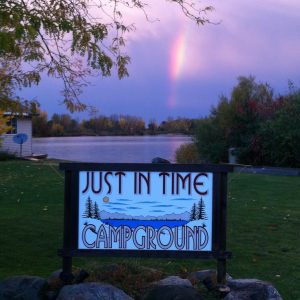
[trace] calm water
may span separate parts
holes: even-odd
[[[170,135],[158,136],[129,136],[124,137],[119,136],[115,137],[110,136],[92,137],[62,137],[40,138],[33,138],[33,153],[47,153],[49,158],[63,159],[67,160],[87,162],[126,162],[131,163],[135,162],[146,163],[151,162],[152,158],[159,156],[160,157],[173,161],[175,160],[175,153],[177,148],[182,144],[190,142],[191,138],[186,136]]]

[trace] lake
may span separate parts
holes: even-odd
[[[185,143],[191,142],[191,137],[179,135],[159,135],[157,136],[106,136],[88,137],[84,136],[78,137],[60,137],[38,138],[33,138],[32,147],[34,153],[47,153],[49,158],[62,159],[66,160],[86,162],[121,163],[150,163],[154,157],[161,157],[169,160],[175,162],[175,153],[179,146]]]

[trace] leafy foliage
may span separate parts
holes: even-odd
[[[0,110],[0,137],[1,137],[1,135],[7,132],[11,129],[11,126],[8,126],[7,124],[10,119],[10,117],[9,116],[5,116],[4,112]],[[2,142],[1,138],[0,139],[0,147],[1,145],[1,140]]]
[[[16,155],[3,151],[0,151],[0,161],[5,161],[9,160],[16,159]]]
[[[193,143],[187,143],[189,144],[184,144],[179,147],[176,151],[176,162],[179,163],[199,163],[200,161],[199,156],[196,145]]]
[[[200,119],[198,122],[198,131],[197,129],[194,137],[195,143],[198,149],[200,160],[206,162],[213,162],[226,161],[227,155],[227,147],[228,143],[225,137],[224,131],[217,117],[207,117],[209,118]]]
[[[300,124],[299,113],[300,91],[290,91],[288,95],[278,97],[274,98],[272,90],[268,84],[257,83],[254,77],[239,77],[237,85],[233,88],[230,99],[222,96],[217,106],[213,108],[209,116],[198,121],[198,128],[195,135],[195,141],[202,160],[212,162],[227,161],[228,153],[228,149],[232,147],[236,148],[239,163],[261,165],[291,166],[292,167],[300,166],[299,143],[299,133]]]
[[[30,101],[22,99],[16,95],[16,90],[18,87],[18,83],[9,75],[17,69],[15,61],[10,64],[6,62],[3,63],[0,53],[0,110],[5,112],[16,113],[25,113],[23,112],[34,114],[37,112],[39,105],[37,101]],[[1,49],[1,44],[0,47]]]
[[[274,164],[278,166],[285,166],[300,167],[300,91],[288,96],[283,107],[279,110],[278,110],[273,118],[263,123],[260,130],[261,142],[261,150],[264,162],[267,164]]]
[[[53,77],[59,78],[64,82],[63,95],[63,101],[70,111],[82,110],[88,107],[78,99],[83,86],[87,85],[86,76],[95,75],[110,76],[113,68],[115,68],[120,79],[128,75],[127,66],[131,59],[124,51],[127,34],[135,29],[133,24],[127,23],[126,16],[131,10],[137,10],[141,12],[148,18],[146,10],[147,3],[137,0],[108,0],[104,1],[72,0],[0,0],[0,67],[7,69],[5,82],[12,82],[20,87],[39,83],[43,73]],[[177,3],[186,16],[198,24],[204,24],[208,22],[207,14],[213,7],[203,7],[195,5],[192,1],[173,0],[172,3]]]
[[[192,119],[182,118],[178,117],[177,119],[174,119],[170,117],[165,121],[161,122],[161,123],[158,128],[158,131],[165,133],[172,133],[189,134],[194,130],[196,121]]]

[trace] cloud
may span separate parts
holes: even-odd
[[[132,34],[130,47],[138,47],[140,43],[148,43],[149,50],[157,44],[170,49],[172,43],[183,29],[186,33],[186,46],[184,62],[180,76],[181,79],[214,77],[219,72],[229,71],[237,74],[253,72],[254,73],[258,70],[266,72],[278,72],[279,70],[289,72],[293,69],[299,69],[299,65],[287,62],[287,56],[289,61],[297,61],[300,44],[298,29],[300,25],[299,17],[300,13],[300,1],[294,1],[273,0],[261,1],[236,1],[230,0],[225,2],[210,1],[216,10],[210,17],[215,21],[221,20],[220,25],[207,25],[199,27],[186,20],[176,5],[162,1],[154,1],[149,9],[149,14],[160,18],[161,22],[150,23],[146,21],[141,21],[141,16],[131,15],[137,24],[137,31]]]
[[[177,5],[171,1],[157,0],[151,0],[147,11],[150,20],[160,19],[160,21],[147,21],[144,14],[140,11],[127,10],[125,18],[128,22],[136,24],[137,30],[128,35],[127,51],[133,61],[129,66],[130,77],[119,81],[114,75],[110,78],[91,78],[93,85],[85,89],[82,100],[90,104],[95,104],[101,112],[106,114],[121,113],[140,115],[146,118],[154,118],[161,120],[169,116],[182,116],[195,117],[206,115],[212,104],[217,102],[219,95],[223,94],[228,95],[236,82],[236,78],[240,75],[255,75],[258,80],[267,81],[277,90],[282,91],[286,87],[287,79],[298,80],[300,67],[299,55],[300,51],[300,0],[245,0],[241,1],[235,0],[220,1],[212,0],[205,3],[215,7],[215,11],[209,15],[212,21],[220,21],[220,25],[212,25],[198,26],[184,16]],[[23,96],[31,97],[37,95],[42,104],[42,108],[48,110],[50,116],[53,112],[62,111],[63,106],[57,107],[57,99],[61,98],[59,91],[61,83],[52,79],[45,79],[38,88],[24,89]],[[177,77],[171,81],[170,70],[170,62],[172,46],[181,32],[185,33],[185,54]],[[177,103],[172,107],[166,105],[168,97],[173,93]]]

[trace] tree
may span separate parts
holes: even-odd
[[[202,198],[202,196],[199,202],[198,201],[197,214],[197,219],[200,220],[206,220],[207,218],[207,216],[205,210],[205,204]]]
[[[156,134],[157,132],[158,127],[157,123],[155,119],[151,119],[149,122],[148,126],[148,130],[149,134]]]
[[[195,136],[195,141],[199,151],[202,160],[213,162],[227,161],[228,154],[228,150],[231,146],[237,148],[239,161],[246,164],[253,163],[259,164],[259,157],[258,132],[261,122],[272,116],[274,108],[273,90],[265,83],[257,83],[254,77],[244,77],[242,76],[238,78],[238,83],[232,90],[230,99],[222,96],[217,106],[213,108],[209,116],[199,121]]]
[[[91,198],[89,196],[88,199],[86,201],[85,207],[85,211],[83,215],[84,218],[93,218],[93,203]]]
[[[273,92],[269,85],[265,83],[256,83],[254,77],[238,77],[238,84],[233,88],[230,99],[222,96],[217,106],[213,108],[209,116],[206,118],[199,120],[197,129],[194,139],[198,149],[201,160],[213,162],[227,161],[229,147],[236,147],[238,162],[244,164],[295,167],[300,167],[300,116],[300,89],[296,90],[293,86],[287,95],[274,97]]]
[[[94,202],[93,213],[93,218],[97,219],[98,220],[102,219],[100,217],[100,212],[99,207],[96,201]]]
[[[50,134],[50,129],[51,129],[48,122],[48,117],[46,112],[39,111],[37,115],[32,118],[32,126],[33,136],[38,137],[42,137],[49,136]]]
[[[300,89],[282,98],[277,101],[280,108],[276,110],[274,116],[262,124],[259,131],[259,135],[261,142],[261,146],[260,148],[262,161],[267,165],[271,165],[291,167],[300,167]]]
[[[37,101],[29,101],[21,99],[18,97],[16,97],[14,92],[16,87],[14,81],[7,76],[9,70],[13,68],[13,64],[10,67],[6,66],[2,66],[1,59],[1,49],[0,52],[0,136],[5,133],[9,131],[12,127],[7,125],[12,117],[12,113],[21,113],[25,112],[33,114],[37,113],[38,105]],[[6,112],[10,113],[10,115],[5,115]],[[1,37],[0,39],[0,49],[1,47]],[[0,140],[0,146],[1,144],[1,138]]]
[[[227,161],[227,150],[229,146],[229,143],[226,138],[226,134],[224,129],[221,124],[220,120],[217,117],[211,116],[210,117],[204,118],[199,120],[198,124],[194,138],[194,141],[197,147],[199,154],[200,160],[204,162],[212,162],[217,163],[221,161]]]
[[[64,129],[62,125],[61,124],[53,123],[52,123],[50,131],[52,136],[64,136]]]
[[[5,112],[16,113],[23,113],[25,112],[31,114],[36,114],[40,104],[36,101],[29,101],[21,98],[16,95],[16,90],[18,87],[18,85],[14,79],[9,75],[11,72],[15,72],[15,64],[14,62],[9,65],[6,61],[4,63],[2,60],[1,49],[0,52],[0,110]],[[0,50],[1,48],[1,31],[0,33]]]
[[[133,9],[140,11],[148,18],[146,9],[147,3],[137,0],[110,0],[93,2],[85,0],[0,0],[0,67],[6,66],[6,81],[12,82],[20,87],[40,83],[42,73],[61,79],[64,83],[63,94],[63,101],[70,111],[86,109],[86,105],[78,99],[83,86],[87,84],[86,79],[88,75],[95,75],[110,76],[112,69],[116,68],[119,78],[123,77],[128,75],[127,66],[130,60],[129,56],[123,50],[126,42],[125,35],[135,29],[134,25],[126,22],[126,14]],[[212,7],[197,6],[192,0],[173,0],[181,9],[186,16],[198,24],[208,23],[207,12],[211,11]]]
[[[190,221],[196,220],[196,204],[194,203],[191,210],[190,215]]]
[[[9,116],[5,116],[4,112],[0,110],[0,146],[1,148],[2,138],[1,140],[1,135],[5,134],[7,132],[11,129],[11,128],[12,127],[7,125],[10,119],[10,117]]]

